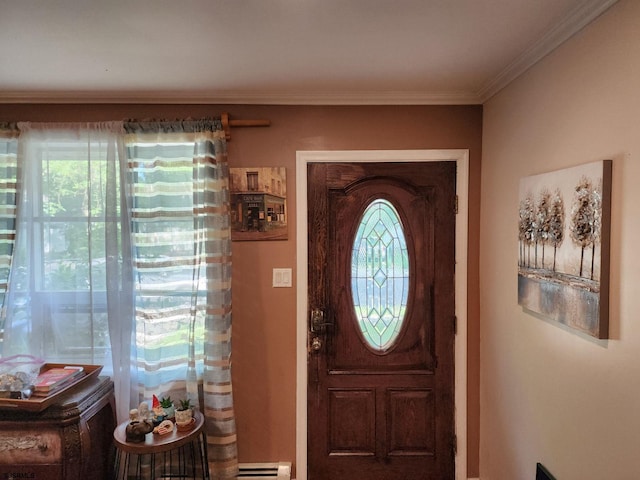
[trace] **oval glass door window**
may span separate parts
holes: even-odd
[[[382,199],[376,199],[370,203],[362,215],[353,244],[351,271],[352,295],[358,326],[367,344],[376,351],[383,352],[392,347],[400,332],[405,318],[409,286],[409,260],[404,229],[397,211],[389,201]]]

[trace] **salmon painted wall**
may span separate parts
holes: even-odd
[[[293,268],[295,286],[295,224],[296,210],[295,159],[297,150],[434,149],[470,149],[468,304],[468,472],[470,477],[478,476],[479,428],[479,340],[478,249],[480,198],[480,171],[482,128],[482,106],[304,106],[192,105],[0,105],[0,121],[91,121],[124,119],[205,117],[227,112],[236,119],[269,119],[271,127],[233,129],[228,152],[231,167],[282,166],[287,168],[289,239],[284,241],[233,242],[233,367],[234,395],[237,419],[240,462],[296,460],[296,295],[295,288],[272,288],[272,268]]]

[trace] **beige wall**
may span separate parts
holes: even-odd
[[[478,278],[479,192],[482,125],[482,106],[297,107],[272,106],[144,105],[1,105],[0,121],[30,120],[35,121],[89,121],[131,118],[178,118],[210,116],[227,110],[234,119],[269,119],[273,124],[270,128],[234,129],[229,147],[229,162],[232,167],[251,167],[282,166],[287,167],[289,241],[233,242],[233,374],[240,462],[282,460],[295,462],[296,430],[296,295],[295,288],[271,288],[272,268],[293,267],[295,284],[295,224],[296,212],[295,159],[297,150],[426,149],[470,149],[470,156],[468,302],[468,470],[471,477],[477,476],[479,443],[479,369]]]
[[[544,463],[559,480],[640,479],[640,321],[640,252],[637,247],[640,234],[640,120],[640,1],[621,0],[617,5],[484,105],[480,266],[481,330],[481,433],[480,470],[481,480],[511,480],[533,478],[536,461]],[[610,341],[597,341],[525,313],[517,306],[517,224],[518,182],[521,177],[603,159],[613,159],[611,306]]]

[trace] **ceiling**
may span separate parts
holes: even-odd
[[[612,5],[614,0],[53,0],[0,0],[0,103],[23,102],[326,104],[481,104]]]

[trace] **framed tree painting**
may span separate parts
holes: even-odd
[[[544,174],[534,175],[521,179],[519,192],[518,255],[518,303],[527,311],[533,312],[553,321],[566,325],[599,339],[608,338],[609,308],[609,267],[612,160],[603,160]]]

